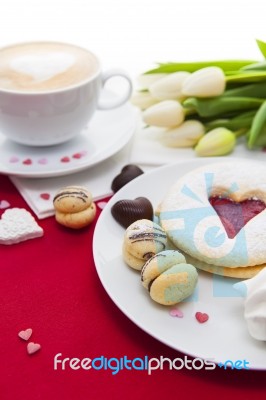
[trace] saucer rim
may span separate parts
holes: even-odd
[[[69,164],[64,166],[67,168],[54,169],[53,167],[49,170],[31,170],[27,171],[22,169],[20,170],[16,169],[12,170],[8,168],[8,164],[0,160],[0,174],[9,175],[14,177],[29,178],[46,178],[62,176],[82,171],[91,168],[113,156],[126,146],[132,138],[136,130],[137,124],[137,110],[128,102],[115,109],[121,109],[121,112],[126,112],[128,115],[126,126],[123,130],[123,132],[117,130],[117,137],[114,137],[112,143],[101,151],[95,147],[94,153],[84,161],[80,160],[78,165]],[[4,153],[2,148],[5,143],[13,141],[7,139],[0,131],[0,155]],[[30,151],[36,147],[32,146],[26,146],[13,142],[18,146],[26,147]],[[47,147],[43,147],[44,153],[39,157],[46,157],[47,151]],[[89,133],[88,128],[86,128],[83,134],[85,138]],[[107,112],[113,112],[114,110],[110,110]],[[67,143],[66,142],[61,144],[63,145]],[[94,133],[91,131],[90,135]],[[60,150],[60,144],[58,146]],[[41,150],[41,147],[37,148]]]

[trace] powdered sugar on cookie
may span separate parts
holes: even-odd
[[[180,249],[195,258],[210,264],[230,268],[252,266],[266,263],[266,208],[249,221],[238,233],[234,238],[229,238],[219,217],[209,201],[211,196],[221,196],[230,199],[235,202],[241,202],[246,199],[258,199],[266,204],[266,165],[254,161],[240,160],[206,165],[185,175],[174,184],[159,207],[161,225],[173,243]]]

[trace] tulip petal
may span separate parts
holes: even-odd
[[[212,97],[221,95],[224,91],[226,86],[225,77],[224,73],[221,68],[215,67],[206,67],[195,72],[185,79],[182,86],[182,93],[184,96],[207,97]]]
[[[184,97],[181,92],[182,84],[187,77],[191,74],[187,72],[183,72],[179,71],[181,72],[172,73],[163,77],[163,78],[157,80],[149,86],[149,90],[152,96],[160,100],[183,99]]]
[[[143,113],[143,120],[147,125],[161,127],[171,127],[180,125],[184,120],[184,111],[182,105],[177,101],[171,100],[167,100],[156,104],[146,109]]]
[[[131,98],[131,103],[136,106],[140,108],[142,110],[144,110],[149,107],[157,103],[158,101],[157,99],[153,98],[149,92],[137,92],[133,94]]]
[[[223,128],[216,128],[209,132],[200,139],[196,147],[195,146],[195,151],[198,156],[221,156],[229,154],[234,148],[236,143],[236,138],[234,134],[230,130]]]
[[[188,120],[181,125],[175,128],[169,129],[163,133],[161,140],[163,144],[169,147],[175,147],[179,148],[184,147],[194,147],[198,142],[200,138],[204,135],[205,129],[204,125],[200,122],[196,120]]]

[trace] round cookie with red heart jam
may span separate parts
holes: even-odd
[[[261,266],[266,263],[266,166],[261,162],[242,160],[232,160],[218,163],[211,163],[187,173],[172,186],[159,206],[159,214],[160,224],[173,244],[184,253],[203,263],[207,264],[206,270],[215,271],[220,268],[230,269],[245,268]],[[233,271],[231,276],[235,276]]]

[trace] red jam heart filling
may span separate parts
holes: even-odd
[[[219,217],[226,231],[229,238],[234,238],[238,233],[245,225],[249,221],[254,217],[264,210],[266,207],[265,203],[260,200],[254,199],[247,199],[241,202],[235,202],[227,198],[218,197],[214,196],[209,198],[210,203],[215,210]]]

